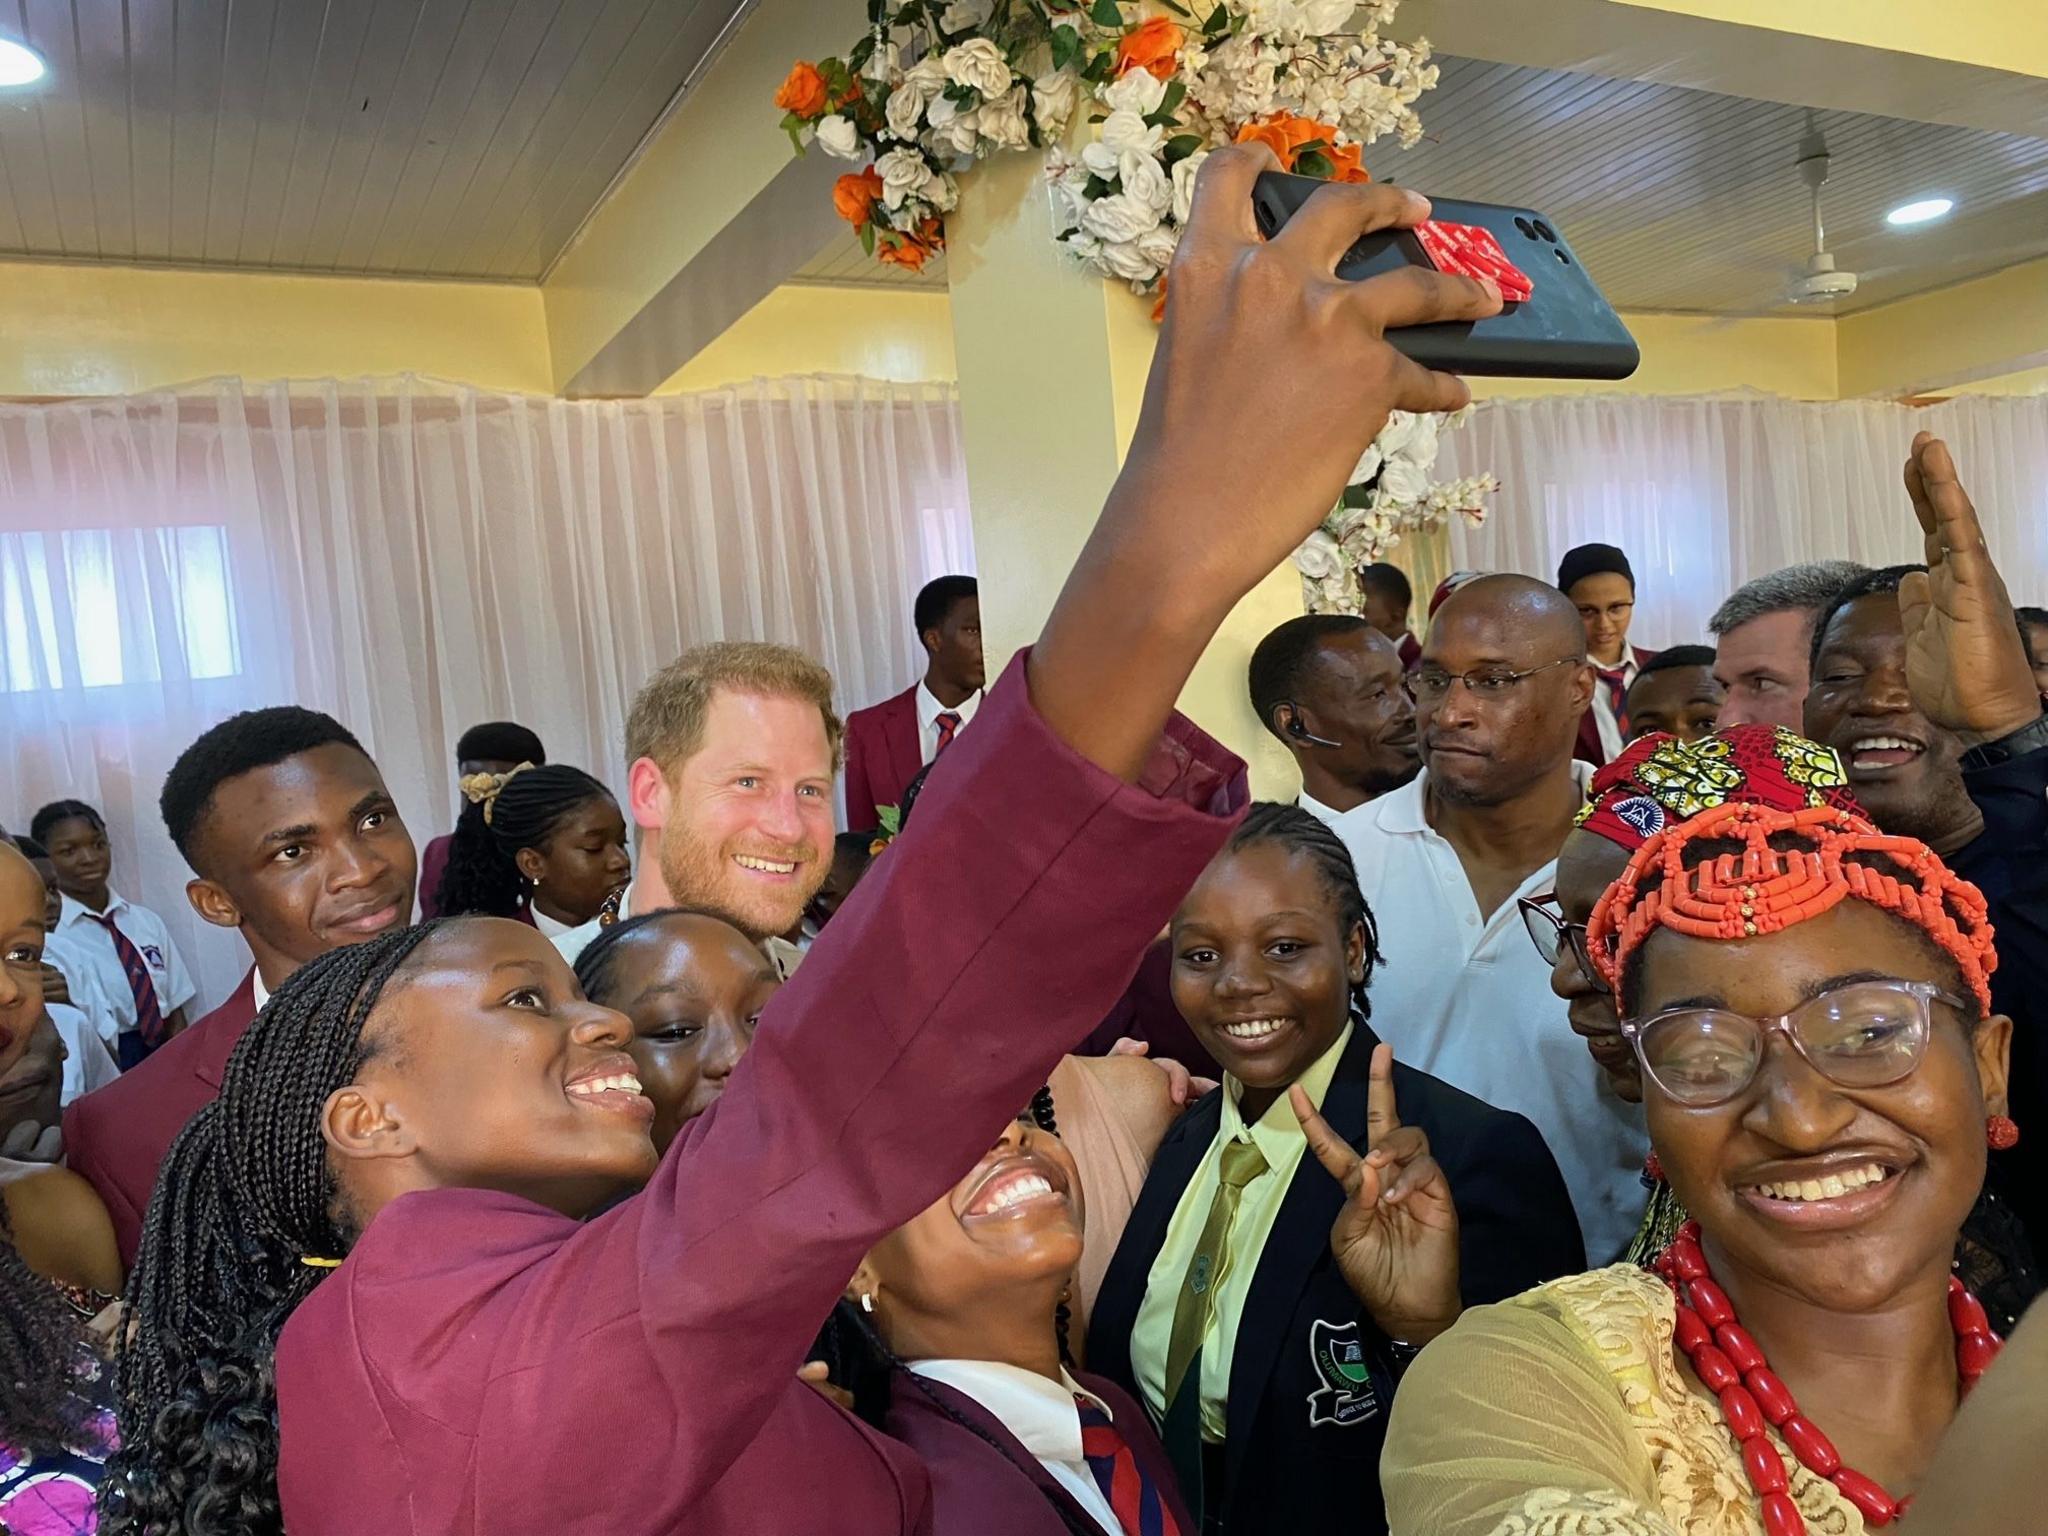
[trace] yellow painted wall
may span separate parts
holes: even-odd
[[[1620,392],[1655,395],[1703,394],[1748,388],[1799,400],[1837,399],[1835,324],[1827,318],[1768,318],[1733,320],[1675,314],[1631,313],[1623,317],[1641,348],[1642,362],[1635,376],[1617,383],[1521,379],[1473,379],[1473,393],[1478,399],[1515,398],[1559,393]]]
[[[113,265],[0,262],[0,396],[53,396],[133,393],[206,377],[234,374],[253,380],[414,372],[506,391],[550,392],[552,383],[541,295],[536,287],[145,268]]]
[[[1937,6],[1926,0],[1617,0],[1620,4],[1724,23],[1756,27],[2037,76],[2048,76],[2048,23],[2039,0],[1945,0]]]
[[[2048,258],[1847,316],[1838,325],[1839,387],[1842,398],[1909,393],[1965,385],[1978,377],[1994,378],[2048,362]],[[2048,32],[2048,14],[2039,23]]]
[[[832,287],[789,284],[776,289],[660,387],[657,394],[726,387],[759,376],[775,377],[820,372],[853,374],[904,382],[956,379],[957,373],[948,295],[942,290]]]

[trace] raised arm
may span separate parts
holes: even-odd
[[[678,1138],[649,1189],[520,1272],[474,1326],[505,1340],[481,1411],[490,1444],[519,1448],[554,1424],[625,1401],[665,1450],[657,1476],[643,1477],[606,1450],[603,1485],[655,1527],[688,1510],[749,1441],[792,1380],[813,1335],[861,1254],[945,1189],[1118,997],[1143,951],[1222,840],[1243,797],[1241,764],[1171,713],[1175,696],[1226,611],[1315,527],[1391,408],[1442,409],[1463,403],[1463,385],[1400,358],[1380,337],[1383,326],[1488,314],[1499,297],[1471,282],[1411,272],[1351,285],[1334,279],[1336,258],[1363,231],[1425,217],[1424,201],[1397,188],[1330,186],[1268,246],[1250,221],[1251,181],[1273,158],[1265,150],[1217,152],[1207,164],[1131,458],[1033,653],[1012,666],[931,782],[915,823],[859,887],[774,1003],[719,1105]],[[479,1509],[518,1506],[525,1520],[574,1514],[588,1481],[559,1463],[538,1487],[479,1444]],[[1251,410],[1213,389],[1215,378],[1267,378]]]

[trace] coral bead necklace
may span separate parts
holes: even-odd
[[[1738,1322],[1727,1294],[1714,1282],[1701,1246],[1698,1222],[1688,1221],[1653,1266],[1674,1292],[1676,1303],[1675,1339],[1702,1384],[1717,1395],[1725,1420],[1738,1443],[1747,1477],[1759,1496],[1766,1536],[1805,1536],[1806,1523],[1790,1493],[1785,1468],[1765,1429],[1773,1426],[1808,1471],[1831,1482],[1873,1529],[1885,1527],[1904,1514],[1909,1500],[1895,1499],[1874,1480],[1846,1466],[1828,1437],[1803,1415],[1786,1385],[1769,1367],[1756,1341]],[[1948,1289],[1948,1313],[1956,1339],[1958,1373],[1965,1396],[2002,1348],[1979,1301],[1953,1276]]]

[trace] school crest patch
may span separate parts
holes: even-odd
[[[140,946],[141,954],[152,969],[163,970],[166,964],[163,950],[158,946],[150,944]]]
[[[1353,1426],[1380,1411],[1357,1321],[1338,1323],[1317,1319],[1312,1322],[1309,1343],[1313,1368],[1322,1386],[1308,1394],[1309,1425]]]

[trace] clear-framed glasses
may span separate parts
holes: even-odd
[[[1811,999],[1785,1015],[1762,1019],[1719,1008],[1685,1007],[1667,1010],[1643,1019],[1622,1019],[1621,1031],[1634,1047],[1646,1075],[1665,1096],[1686,1107],[1705,1108],[1723,1104],[1742,1094],[1756,1078],[1764,1061],[1767,1034],[1783,1033],[1806,1062],[1834,1084],[1851,1089],[1885,1087],[1906,1078],[1922,1060],[1930,1033],[1933,1002],[1967,1013],[1965,1001],[1930,983],[1891,978],[1844,983]]]
[[[1568,921],[1563,915],[1555,892],[1539,896],[1518,898],[1518,905],[1526,931],[1543,959],[1554,966],[1562,949],[1569,945],[1579,969],[1588,982],[1603,992],[1611,990],[1593,963],[1588,942],[1586,924]]]
[[[1528,669],[1516,671],[1498,667],[1482,667],[1460,674],[1453,674],[1439,667],[1424,665],[1404,678],[1404,686],[1412,699],[1419,705],[1435,705],[1446,697],[1454,683],[1461,682],[1475,698],[1483,701],[1498,699],[1529,678],[1560,666],[1583,665],[1581,659],[1568,657]]]

